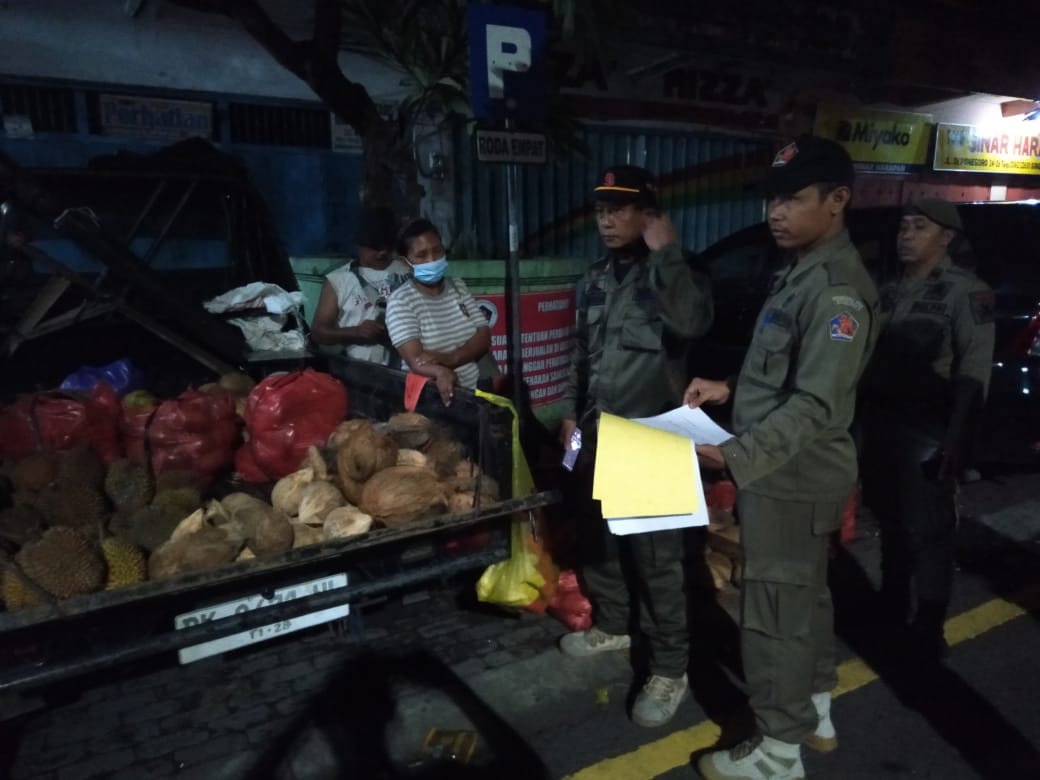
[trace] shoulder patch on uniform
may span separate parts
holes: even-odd
[[[849,307],[859,311],[863,310],[865,305],[862,301],[847,295],[836,295],[832,297],[832,302],[836,305]]]
[[[982,290],[970,293],[969,298],[973,316],[976,324],[987,324],[993,322],[994,318],[994,295],[992,290]]]
[[[831,340],[842,342],[852,342],[854,339],[859,327],[859,322],[848,312],[843,312],[833,317],[829,322],[829,331]]]

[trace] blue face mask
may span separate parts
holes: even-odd
[[[415,279],[420,282],[428,284],[436,284],[442,280],[448,267],[448,262],[445,256],[439,259],[426,263],[416,265],[411,263]]]

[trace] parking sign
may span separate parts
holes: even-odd
[[[470,52],[470,72],[474,115],[479,118],[516,118],[535,119],[544,117],[546,109],[545,79],[546,47],[546,18],[542,12],[504,6],[470,4],[467,9]]]

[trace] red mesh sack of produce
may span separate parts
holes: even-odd
[[[93,448],[107,464],[123,455],[118,423],[119,415],[119,400],[112,388],[104,382],[97,384],[89,395],[54,392],[37,393],[20,398],[0,413],[0,456],[19,458],[38,450],[63,451],[86,445]]]
[[[224,394],[209,394],[189,389],[175,399],[162,402],[146,424],[148,447],[150,451],[153,472],[158,475],[168,470],[191,470],[205,483],[222,471],[230,469],[234,465],[235,447],[239,437],[233,398]]]
[[[549,614],[557,619],[573,631],[585,631],[592,627],[592,607],[590,601],[582,592],[575,571],[565,570],[560,572],[556,589],[547,610]]]
[[[348,407],[347,391],[343,384],[330,375],[309,369],[271,376],[260,382],[248,396],[245,415],[248,439],[236,456],[236,468],[245,481],[258,482],[277,480],[296,470],[305,457],[309,446],[324,444],[336,426],[346,418]]]

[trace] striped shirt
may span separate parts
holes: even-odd
[[[478,327],[488,327],[488,322],[464,283],[456,279],[445,279],[443,291],[438,295],[430,296],[419,291],[413,283],[406,283],[393,292],[388,303],[386,322],[391,341],[396,348],[411,340],[418,340],[425,351],[446,352],[459,348],[475,334]],[[479,372],[476,362],[469,362],[454,369],[461,386],[471,388],[476,386]],[[402,370],[409,370],[407,362],[402,359]]]

